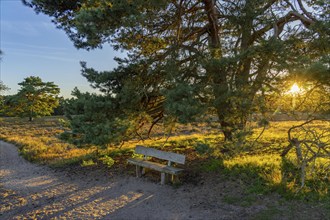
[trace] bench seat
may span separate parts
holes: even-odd
[[[183,171],[184,169],[174,167],[161,164],[154,162],[141,159],[131,158],[129,158],[128,161],[130,163],[139,166],[155,170],[161,172],[167,173],[172,175],[176,175]]]

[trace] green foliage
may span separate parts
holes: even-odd
[[[292,194],[297,194],[301,192],[300,196],[304,196],[309,190],[313,191],[317,191],[321,197],[325,195],[329,192],[330,188],[330,176],[329,178],[330,165],[329,158],[326,159],[322,158],[316,158],[314,163],[308,163],[304,171],[302,171],[302,167],[300,163],[298,163],[296,158],[292,155],[282,158],[281,168],[282,174],[282,180],[281,184],[286,187],[287,187],[286,191]],[[304,184],[302,187],[302,177],[304,180]]]
[[[0,92],[2,92],[9,89],[0,79]]]
[[[205,112],[205,108],[198,98],[198,93],[195,88],[191,85],[184,83],[178,83],[174,88],[167,90],[164,95],[166,98],[165,107],[165,111],[169,114],[177,118],[179,123],[185,123],[192,122],[196,116],[201,116]]]
[[[325,1],[312,1],[302,0],[302,4],[292,4],[288,2],[250,0],[246,1],[189,1],[139,0],[135,1],[83,0],[61,1],[39,0],[24,0],[25,4],[34,9],[37,13],[41,12],[51,17],[57,26],[65,31],[78,48],[92,49],[100,47],[109,42],[115,49],[126,50],[129,55],[124,59],[116,59],[119,66],[111,71],[98,72],[82,63],[83,74],[95,89],[100,90],[101,95],[82,94],[73,101],[77,116],[71,117],[73,129],[82,135],[85,142],[92,142],[99,145],[120,141],[148,121],[153,123],[162,122],[163,116],[186,123],[192,121],[205,112],[215,112],[218,116],[221,129],[227,140],[234,140],[235,136],[243,134],[250,115],[256,111],[267,112],[267,94],[283,90],[283,86],[276,87],[283,75],[296,75],[303,70],[307,72],[306,80],[324,84],[328,83],[329,63],[329,11]],[[93,141],[93,136],[97,136],[99,140]]]
[[[199,142],[196,146],[195,149],[199,154],[203,154],[210,153],[210,146],[208,144]]]
[[[227,185],[222,189],[225,194],[229,189],[239,194],[229,195],[224,201],[241,205],[248,206],[253,202],[253,198],[264,197],[260,194],[271,194],[270,199],[274,195],[273,192],[279,193],[282,198],[308,200],[315,201],[319,204],[329,204],[329,169],[330,157],[325,157],[310,166],[311,175],[307,176],[305,189],[300,189],[298,177],[299,173],[294,151],[286,162],[280,155],[287,144],[287,130],[292,126],[302,124],[298,121],[286,121],[276,122],[272,121],[267,128],[257,144],[254,148],[239,152],[236,156],[230,157],[223,151],[223,135],[215,134],[216,129],[206,132],[206,124],[195,124],[195,126],[202,130],[191,134],[183,134],[178,130],[170,139],[144,140],[144,145],[172,152],[178,152],[186,156],[189,167],[188,174],[210,172],[217,180]],[[110,165],[115,161],[111,169],[116,169],[115,164],[126,165],[126,158],[138,156],[134,154],[135,140],[119,148],[113,147],[102,149],[92,146],[81,148],[58,139],[59,134],[63,132],[58,117],[47,117],[37,119],[31,123],[19,118],[6,117],[1,119],[0,138],[8,142],[15,143],[19,148],[24,157],[37,162],[59,167],[74,165],[81,165],[85,160],[88,165],[91,160],[95,163],[103,163],[100,158]],[[318,129],[318,133],[323,133],[328,130],[329,122],[323,121],[316,121],[305,126],[306,131],[311,126]],[[209,147],[212,151],[208,154],[198,154],[196,147],[200,146],[202,152],[207,152]],[[255,134],[247,138],[247,142],[254,142]],[[190,176],[189,183],[199,178]],[[67,132],[70,138],[77,134]],[[261,128],[257,128],[255,133],[259,133]],[[329,142],[329,136],[324,141]],[[186,125],[180,128],[186,129]],[[232,184],[234,189],[229,188]]]
[[[139,115],[134,115],[128,116],[123,114],[117,107],[118,104],[116,99],[99,95],[86,93],[84,94],[77,89],[72,93],[75,97],[67,101],[65,107],[66,111],[66,115],[70,121],[70,125],[74,134],[78,134],[75,139],[77,144],[89,143],[101,146],[105,146],[110,143],[117,144],[123,141],[131,139],[131,133],[133,133],[137,126],[135,117],[139,117]],[[128,117],[126,119],[122,116]]]
[[[59,100],[58,95],[60,91],[57,85],[52,82],[42,82],[41,78],[32,76],[24,79],[24,81],[18,84],[22,86],[16,95],[6,97],[5,104],[6,113],[14,116],[29,117],[29,120],[32,121],[34,117],[46,116],[52,114],[54,109],[59,105]]]
[[[98,160],[103,161],[101,162],[109,168],[113,166],[115,162],[112,158],[106,155]]]
[[[72,132],[65,131],[59,135],[59,137],[61,140],[69,142],[72,141],[73,136]]]
[[[223,160],[219,159],[211,159],[209,160],[205,163],[201,165],[201,170],[205,172],[210,172],[219,171],[224,168]]]
[[[87,160],[83,160],[81,166],[86,167],[87,166],[91,166],[95,165],[95,162],[91,159]]]
[[[52,115],[57,116],[63,116],[65,114],[64,110],[64,106],[66,102],[66,101],[63,97],[59,97],[59,102],[58,106],[53,109],[53,111]]]
[[[69,128],[70,126],[70,121],[69,121],[66,119],[60,118],[58,121],[61,125],[63,128]]]
[[[1,108],[0,113],[1,113],[3,109],[3,103],[4,105],[3,100],[4,102],[2,92],[7,90],[9,89],[0,79],[0,108],[1,106],[0,110]],[[0,54],[1,56],[1,52]]]

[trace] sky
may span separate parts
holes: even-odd
[[[3,54],[0,64],[0,80],[11,89],[4,94],[8,95],[17,93],[19,87],[18,83],[23,81],[25,77],[34,76],[38,76],[45,82],[53,82],[61,88],[61,96],[69,97],[74,87],[78,87],[82,91],[86,91],[93,92],[94,90],[90,87],[88,82],[81,74],[81,70],[80,61],[86,61],[88,67],[92,67],[99,71],[110,70],[117,66],[113,58],[117,56],[121,57],[125,56],[118,51],[114,51],[109,45],[104,45],[103,49],[98,49],[90,51],[76,49],[63,30],[57,29],[48,16],[41,14],[37,14],[30,8],[23,5],[20,0],[0,0],[0,48]]]

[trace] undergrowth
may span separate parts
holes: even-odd
[[[322,171],[321,167],[330,162],[330,158],[324,158],[316,163],[316,168],[313,176],[308,176],[305,188],[301,189],[296,185],[297,177],[286,174],[286,180],[282,172],[284,166],[287,170],[296,169],[293,165],[282,159],[280,153],[287,144],[287,130],[292,126],[301,122],[272,122],[257,143],[252,143],[262,129],[256,127],[253,134],[247,137],[247,141],[238,150],[233,147],[233,151],[228,152],[229,147],[225,145],[222,135],[215,129],[205,129],[197,125],[198,129],[190,125],[191,130],[183,134],[179,131],[170,137],[160,137],[141,141],[133,140],[120,147],[111,146],[100,148],[93,146],[77,146],[63,140],[63,136],[69,137],[71,133],[62,133],[67,130],[63,125],[63,117],[45,117],[31,122],[18,118],[1,118],[0,139],[13,143],[18,146],[23,157],[31,161],[57,167],[61,167],[71,165],[92,166],[99,164],[109,167],[118,164],[126,165],[126,159],[133,155],[135,145],[139,144],[186,155],[187,164],[197,170],[196,172],[216,172],[227,178],[233,179],[242,183],[245,192],[249,195],[277,192],[289,199],[296,198],[313,201],[325,201],[330,204],[329,194],[330,186],[329,174]],[[329,125],[317,121],[312,125],[323,129]],[[228,197],[228,201],[234,200]]]

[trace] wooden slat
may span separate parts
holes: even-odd
[[[136,165],[151,169],[161,172],[167,173],[169,174],[176,175],[181,172],[183,171],[183,169],[174,167],[170,167],[166,165],[161,164],[149,161],[142,160],[140,159],[139,159],[132,158],[128,159],[128,162],[133,164]]]
[[[178,153],[166,152],[162,151],[152,148],[148,148],[143,146],[137,145],[135,151],[135,153],[158,158],[161,159],[171,161],[176,163],[183,164],[185,163],[185,155],[177,154]]]

